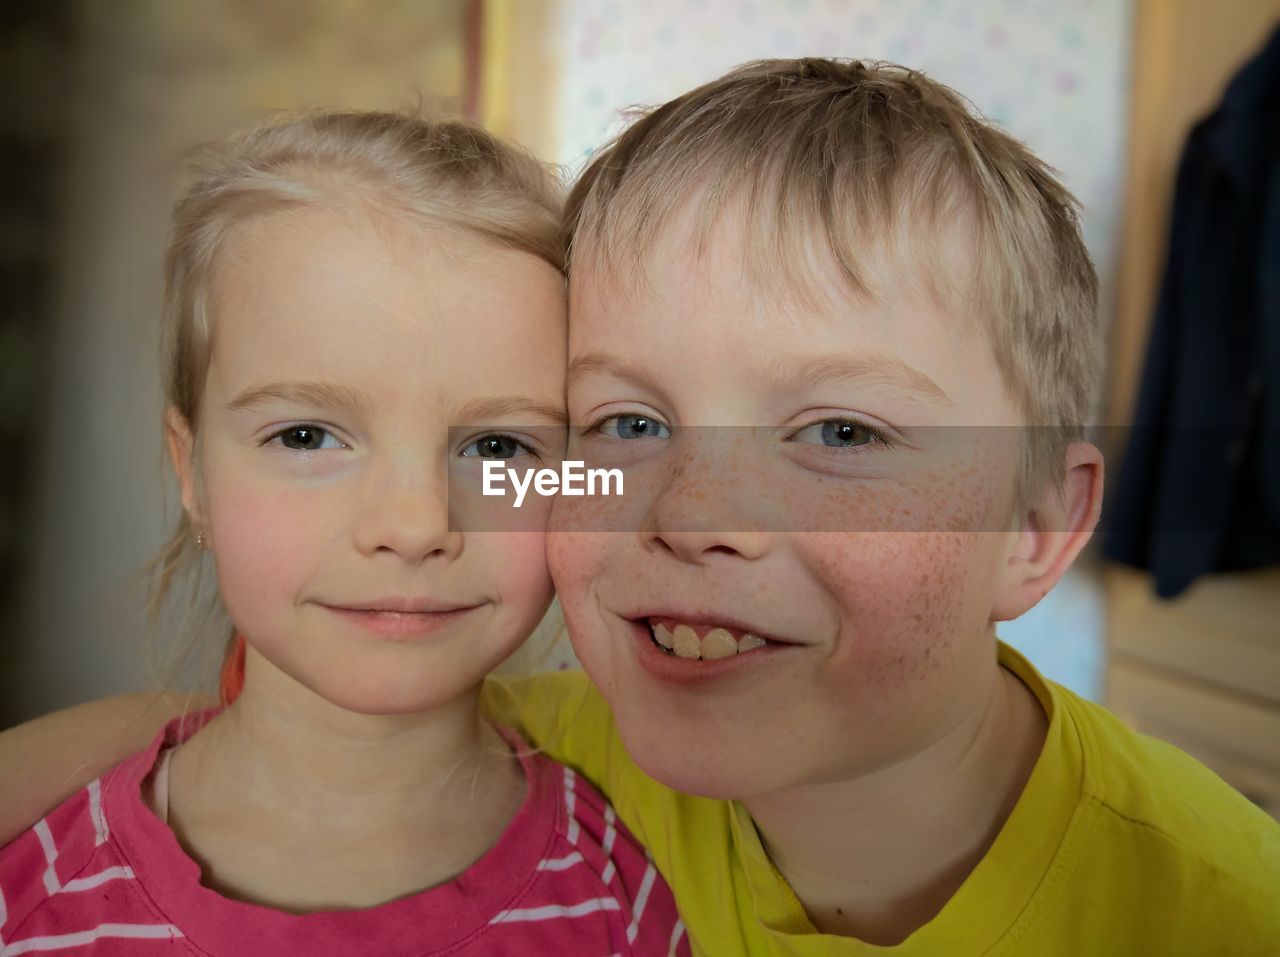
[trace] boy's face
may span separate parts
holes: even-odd
[[[690,253],[686,224],[668,227],[647,259],[647,282],[636,285],[581,271],[571,281],[569,413],[574,424],[570,458],[629,466],[623,497],[557,500],[548,556],[576,652],[613,707],[625,745],[640,765],[664,783],[692,793],[739,798],[866,773],[930,746],[983,700],[992,679],[991,622],[1016,534],[1011,517],[1019,414],[1005,390],[986,336],[925,302],[896,293],[877,305],[850,295],[831,264],[815,258],[814,302],[754,280],[744,267],[743,226],[731,215],[717,226],[702,257]],[[722,659],[677,657],[657,645],[654,627],[682,624],[721,650],[735,640],[739,651]],[[753,650],[744,632],[771,640]]]

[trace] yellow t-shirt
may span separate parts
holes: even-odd
[[[1050,719],[1045,745],[1017,805],[986,855],[939,914],[896,947],[880,947],[817,932],[788,885],[770,861],[750,817],[740,803],[681,795],[649,778],[631,761],[619,739],[609,707],[582,672],[566,672],[489,683],[485,705],[497,716],[520,727],[551,756],[580,770],[609,796],[623,822],[645,843],[675,894],[696,954],[721,955],[1060,955],[1280,955],[1280,826],[1193,759],[1165,743],[1129,730],[1105,710],[1044,679],[1019,654],[1001,644],[999,661],[1031,689]]]

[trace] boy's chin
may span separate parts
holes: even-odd
[[[782,789],[790,783],[766,739],[752,744],[751,736],[745,735],[733,740],[711,740],[696,728],[673,726],[668,723],[630,722],[618,715],[618,729],[624,745],[635,762],[646,774],[667,787],[686,794],[715,799],[734,800]]]

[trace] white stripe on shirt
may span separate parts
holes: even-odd
[[[619,911],[622,907],[616,899],[610,897],[590,899],[574,905],[548,905],[537,907],[504,911],[493,918],[489,923],[524,922],[540,921],[557,918],[575,918],[603,911]]]
[[[675,957],[679,943],[684,936],[685,928],[682,921],[678,918],[673,928],[669,943],[668,957]]]
[[[636,899],[632,920],[627,930],[627,938],[629,943],[633,943],[638,935],[639,925],[657,874],[656,869],[650,861],[643,877],[641,886]]]
[[[541,860],[538,864],[536,869],[540,871],[548,871],[557,872],[565,870],[578,863],[582,863],[584,859],[582,855],[578,850],[561,858],[548,858]]]
[[[613,845],[616,837],[616,814],[612,804],[606,804],[605,818],[606,828],[602,847],[608,862],[602,874],[602,879],[606,887],[610,884],[616,871],[616,866],[612,856]]]
[[[121,879],[131,880],[136,878],[132,868],[125,866],[116,866],[86,877],[75,879],[64,885],[61,889],[63,893],[86,891],[97,887],[112,880]]]
[[[570,844],[577,846],[579,830],[579,824],[575,816],[576,793],[574,787],[575,775],[572,769],[567,766],[564,769],[564,777],[565,799],[568,824],[566,836]]]
[[[95,829],[95,846],[100,846],[105,843],[109,835],[109,830],[103,810],[101,800],[101,779],[96,779],[88,784],[89,806],[90,815]]]
[[[104,938],[153,939],[171,939],[184,937],[178,928],[171,924],[103,924],[91,930],[61,935],[37,937],[11,942],[4,951],[4,957],[15,957],[22,954],[37,952],[47,952],[82,947]]]
[[[50,897],[55,894],[61,889],[54,863],[59,855],[46,819],[42,818],[35,826],[34,829],[43,850],[48,867],[44,873],[43,878],[44,885]]]

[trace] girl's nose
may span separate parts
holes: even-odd
[[[419,468],[389,470],[367,493],[367,505],[358,519],[355,534],[356,546],[364,554],[371,556],[379,554],[394,555],[407,564],[419,565],[434,556],[452,560],[462,552],[463,535],[451,528],[446,482]]]

